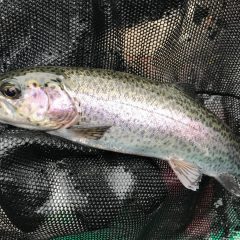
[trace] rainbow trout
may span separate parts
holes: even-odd
[[[96,69],[53,67],[41,67],[11,72],[0,77],[0,122],[24,128],[45,131],[50,134],[56,135],[85,145],[101,149],[136,155],[158,158],[168,161],[173,170],[186,188],[194,190],[198,189],[202,174],[213,177],[217,180],[229,191],[240,197],[240,187],[238,181],[240,177],[240,143],[236,136],[214,115],[208,111],[175,84],[155,83],[137,76],[125,73]]]

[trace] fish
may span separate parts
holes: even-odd
[[[158,83],[133,74],[110,70],[78,67],[49,67],[45,66],[11,71],[0,76],[0,122],[22,128],[41,131],[91,147],[110,151],[161,159],[167,161],[182,184],[188,189],[195,191],[199,189],[199,185],[203,174],[214,178],[234,196],[240,197],[240,145],[238,136],[233,133],[230,128],[186,91],[176,83]]]

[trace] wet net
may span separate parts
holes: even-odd
[[[240,239],[240,200],[227,193],[214,179],[204,176],[198,192],[185,189],[165,161],[102,151],[86,147],[42,133],[24,130],[2,125],[0,131],[0,240],[43,240],[47,239],[60,240],[120,240],[215,239]],[[0,0],[0,72],[4,73],[19,68],[44,65],[97,67],[133,73],[161,82],[177,82],[191,84],[196,96],[202,101],[204,105],[230,126],[236,133],[240,134],[240,13],[240,3],[236,0],[171,0],[92,0]]]

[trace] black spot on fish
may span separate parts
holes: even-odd
[[[53,66],[52,67],[51,65],[50,70],[54,71],[58,69]]]
[[[55,69],[55,73],[59,75],[60,75],[64,72],[63,71],[59,69]]]
[[[61,83],[61,79],[57,78],[55,79],[51,79],[51,81],[59,83]]]
[[[191,153],[191,147],[187,147],[187,149],[186,149],[188,153]]]
[[[64,88],[62,84],[59,85],[59,86],[61,90],[64,90]]]

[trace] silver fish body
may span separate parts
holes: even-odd
[[[239,145],[236,138],[227,127],[223,124],[212,114],[205,109],[179,89],[173,84],[154,84],[132,76],[111,72],[111,75],[101,71],[97,77],[93,77],[94,74],[89,70],[71,75],[67,74],[69,78],[65,84],[68,90],[70,95],[78,99],[79,105],[79,124],[85,122],[86,124],[100,126],[111,126],[101,139],[97,140],[85,140],[87,144],[95,145],[104,149],[122,151],[128,153],[161,158],[165,159],[177,156],[195,164],[202,165],[203,168],[210,169],[217,172],[222,171],[221,166],[225,159],[226,162],[233,162],[235,166],[240,166],[239,156],[240,157]],[[227,170],[235,174],[239,174],[236,168],[229,165]],[[207,163],[207,168],[203,164]],[[224,168],[226,171],[227,163]]]
[[[240,188],[237,180],[240,176],[240,146],[238,138],[218,118],[203,107],[175,84],[155,83],[134,75],[112,71],[96,69],[70,68],[43,68],[40,70],[34,69],[26,74],[29,78],[38,79],[38,74],[41,74],[41,79],[49,76],[43,74],[53,73],[61,86],[57,91],[64,91],[73,101],[76,113],[74,119],[67,126],[48,130],[49,134],[57,135],[82,144],[96,148],[119,152],[163,159],[168,161],[182,183],[189,189],[196,190],[202,173],[214,177],[227,189],[240,197]],[[93,130],[93,134],[88,134],[88,130]],[[94,138],[94,131],[98,136]]]

